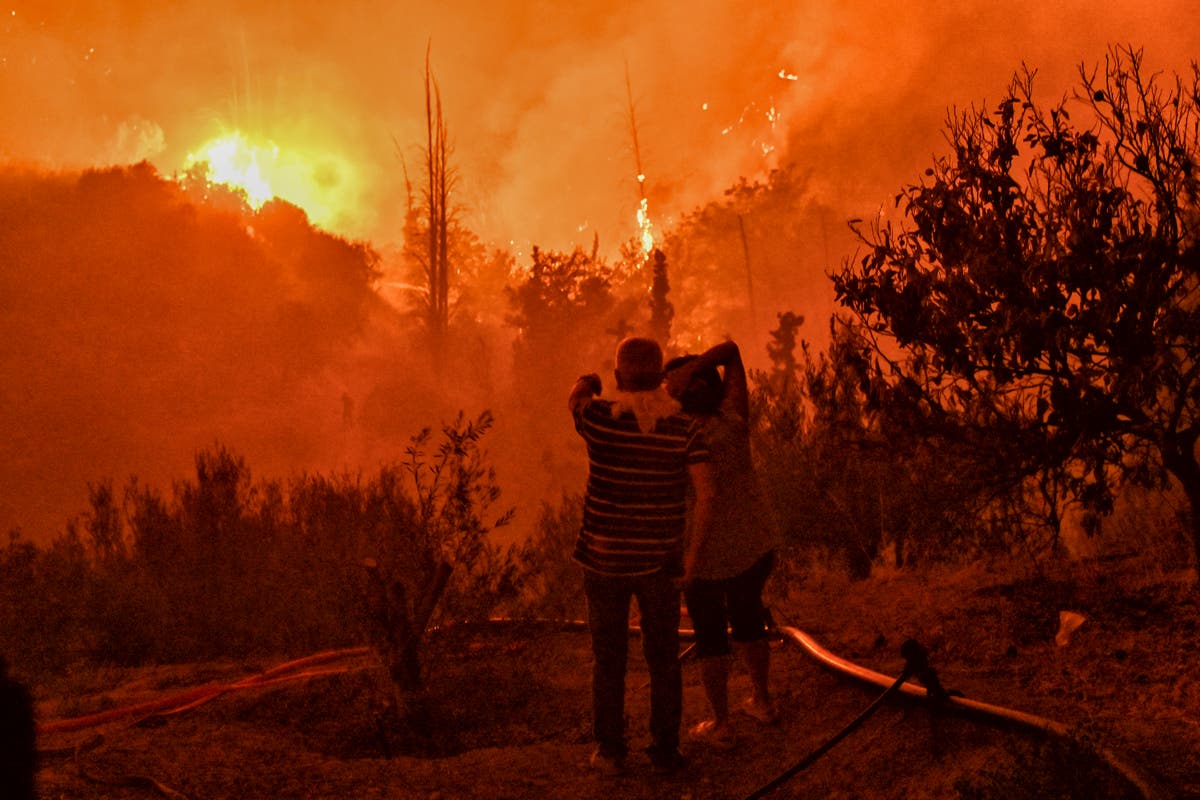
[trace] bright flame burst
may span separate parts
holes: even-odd
[[[306,152],[300,149],[285,149],[272,142],[259,144],[240,132],[233,132],[214,138],[186,157],[185,168],[204,162],[207,166],[207,179],[210,183],[223,185],[242,190],[250,207],[257,209],[274,197],[283,199],[303,209],[314,224],[325,226],[348,213],[354,197],[355,170],[346,160],[328,152]]]
[[[653,232],[653,226],[650,220],[648,208],[648,202],[646,198],[642,196],[637,212],[637,219],[641,243],[644,254],[648,256],[654,250],[655,242]]]
[[[654,249],[655,243],[652,224],[649,216],[648,201],[645,195],[644,186],[646,178],[645,173],[638,173],[637,180],[639,185],[640,201],[636,216],[640,239],[644,258],[649,256]]]

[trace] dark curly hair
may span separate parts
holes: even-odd
[[[682,408],[686,413],[708,415],[714,414],[719,411],[724,395],[724,386],[720,373],[715,366],[695,371],[679,398]],[[670,359],[664,366],[664,372],[669,372],[694,360],[699,356],[685,355]]]

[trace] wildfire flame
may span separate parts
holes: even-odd
[[[346,161],[329,152],[310,153],[294,148],[284,148],[272,142],[260,143],[241,132],[232,132],[212,139],[186,157],[185,168],[204,162],[207,166],[207,178],[210,183],[224,185],[241,190],[250,206],[257,209],[275,196],[304,209],[313,224],[326,225],[347,211],[352,200],[354,171]]]
[[[207,176],[210,183],[226,185],[242,190],[249,205],[256,209],[275,196],[270,183],[263,175],[263,167],[260,161],[268,166],[274,166],[279,158],[279,147],[272,145],[268,148],[252,144],[242,133],[232,133],[214,139],[204,145],[195,153],[190,153],[186,160],[187,168],[204,161],[208,167]]]
[[[643,253],[647,256],[653,251],[655,244],[653,230],[653,226],[650,220],[647,199],[643,196],[640,201],[637,213],[637,219]]]

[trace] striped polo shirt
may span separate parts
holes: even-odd
[[[676,414],[658,420],[650,432],[642,432],[632,411],[616,412],[613,401],[594,398],[581,405],[574,414],[576,428],[587,444],[589,469],[582,528],[573,556],[583,567],[604,574],[629,576],[651,574],[668,565],[680,563],[687,508],[688,465],[708,461],[709,453],[698,422],[690,415]]]

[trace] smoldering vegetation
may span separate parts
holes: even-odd
[[[445,558],[458,565],[445,608],[469,598],[505,597],[498,587],[512,557],[466,531],[490,500],[492,462],[527,473],[505,496],[510,508],[524,501],[536,517],[540,475],[553,473],[564,460],[555,451],[563,378],[555,363],[529,368],[517,399],[507,399],[514,339],[505,321],[507,262],[499,262],[500,277],[472,271],[450,342],[436,359],[410,305],[386,302],[382,258],[369,247],[315,230],[299,209],[279,201],[252,212],[237,195],[199,180],[168,181],[145,165],[57,175],[9,168],[0,177],[0,270],[1,481],[3,491],[3,649],[20,671],[61,667],[78,658],[155,661],[339,644],[364,634],[366,558],[393,581],[417,585]],[[557,356],[567,328],[579,322],[565,309],[537,317],[544,329],[524,351],[531,364]],[[470,444],[486,430],[505,455],[480,467],[463,466]],[[533,289],[513,305],[534,315],[555,301]],[[480,570],[494,586],[467,589],[472,566],[499,559],[497,567]],[[510,419],[496,426],[489,403],[521,421],[544,420],[530,432]],[[614,305],[603,291],[596,325]],[[593,352],[583,343],[562,358]],[[512,516],[497,509],[489,525]]]
[[[525,587],[519,602],[561,616],[579,611],[569,553],[584,465],[562,407],[565,388],[584,370],[611,374],[611,351],[621,336],[659,324],[662,336],[703,346],[712,330],[749,331],[754,321],[744,314],[745,261],[727,275],[721,265],[745,249],[746,224],[777,230],[774,262],[757,255],[783,281],[798,202],[787,182],[741,187],[679,226],[680,258],[656,274],[631,247],[613,264],[586,252],[534,251],[521,266],[456,228],[453,308],[445,341],[434,344],[421,321],[419,263],[315,230],[299,209],[277,200],[254,212],[238,196],[193,176],[169,181],[145,165],[57,175],[8,167],[0,177],[3,388],[3,486],[5,652],[42,669],[80,657],[155,660],[212,656],[242,648],[296,649],[344,642],[355,628],[348,598],[361,602],[362,559],[380,560],[384,538],[423,565],[404,574],[417,592],[423,571],[441,559],[495,565],[487,580]],[[488,420],[481,446],[509,523],[492,540],[462,550],[447,545],[432,522],[415,535],[379,509],[429,510],[413,466],[452,442],[413,449],[423,429],[453,428],[460,416]],[[458,485],[461,508],[476,507],[465,485]],[[514,563],[519,552],[526,566],[517,581]],[[297,604],[296,586],[315,593]]]
[[[615,262],[584,251],[534,250],[521,265],[454,224],[442,230],[454,257],[445,317],[429,322],[418,246],[385,261],[369,248],[315,231],[296,208],[277,202],[256,212],[198,180],[165,181],[146,166],[58,176],[9,173],[5,186],[5,374],[21,378],[5,387],[5,424],[16,430],[5,469],[36,491],[49,471],[73,459],[89,505],[43,546],[15,531],[0,555],[6,642],[25,667],[56,668],[77,658],[157,660],[330,646],[372,634],[399,676],[418,670],[424,625],[478,621],[499,610],[518,616],[576,616],[581,606],[577,570],[569,563],[585,463],[561,404],[566,388],[582,371],[610,374],[613,344],[635,330],[693,352],[727,333],[767,359],[752,370],[752,439],[760,475],[787,542],[774,584],[784,596],[816,569],[839,569],[858,579],[876,570],[993,557],[1036,573],[1061,556],[1149,552],[1164,569],[1185,566],[1194,555],[1180,508],[1193,493],[1194,424],[1148,440],[1120,408],[1173,425],[1183,417],[1153,404],[1176,386],[1181,410],[1194,410],[1194,384],[1171,371],[1188,364],[1156,353],[1195,352],[1193,240],[1182,225],[1141,226],[1142,221],[1194,204],[1195,126],[1170,126],[1154,115],[1108,145],[1092,131],[1037,126],[1072,119],[1031,99],[1026,75],[996,111],[972,111],[950,130],[950,139],[1005,129],[1004,147],[963,147],[926,174],[945,180],[903,190],[911,205],[963,203],[964,214],[923,216],[899,237],[883,226],[860,236],[871,257],[846,260],[834,281],[848,310],[815,327],[794,310],[776,309],[764,324],[753,299],[771,298],[824,211],[794,169],[736,187],[682,219],[649,260],[629,245]],[[1096,119],[1130,120],[1129,99],[1195,120],[1194,92],[1174,102],[1138,86],[1140,54],[1114,49],[1105,88],[1076,97]],[[1106,292],[1176,275],[1158,296],[1166,325],[1129,325],[1144,305],[1122,299],[1080,314],[1079,303],[1106,294],[1057,288],[1098,279],[1100,267],[1075,250],[1083,245],[1133,257],[1104,261]],[[1094,223],[1089,204],[1038,205],[1046,196],[1014,180],[1007,166],[1025,146],[1031,174],[1062,183],[1062,197],[1104,195],[1121,240],[1046,234]],[[1110,168],[1147,172],[1152,161],[1118,152],[1148,129],[1182,135],[1153,168],[1184,179],[1153,183],[1172,203],[1109,187]],[[996,187],[1030,205],[1020,227],[1005,218],[1012,262],[994,267],[989,213],[970,204]],[[194,463],[194,479],[169,466],[126,480],[108,465],[137,463],[137,448]],[[1055,275],[1054,291],[1031,295],[993,277],[1032,273]],[[1058,170],[1066,135],[1087,170]],[[413,213],[406,241],[434,240]],[[987,319],[967,337],[958,323],[982,309]],[[398,283],[419,287],[384,303],[379,291]],[[932,259],[928,240],[952,245],[944,260]],[[981,234],[979,252],[956,249],[971,232]],[[1177,439],[1193,450],[1158,450],[1152,445]],[[1113,360],[1097,342],[1115,343],[1127,357]],[[1030,134],[1017,146],[1017,107]],[[408,627],[408,642],[377,636]],[[751,262],[749,242],[771,238]]]
[[[439,611],[449,618],[476,617],[513,598],[522,551],[493,544],[487,535],[511,519],[521,490],[509,491],[502,509],[492,462],[523,466],[530,497],[547,497],[538,476],[557,472],[562,485],[559,421],[565,375],[599,359],[609,340],[588,338],[633,302],[617,300],[602,270],[581,254],[539,256],[524,283],[496,286],[498,297],[463,294],[449,344],[434,358],[416,316],[380,298],[381,259],[370,248],[314,230],[297,208],[276,202],[255,213],[217,187],[168,181],[144,165],[60,176],[8,170],[3,177],[3,293],[4,463],[9,535],[2,554],[4,651],[21,672],[60,668],[80,658],[131,663],[307,649],[361,640],[372,627],[371,581],[417,592],[440,563],[455,566]],[[480,405],[485,400],[505,409],[506,431]],[[506,446],[496,460],[481,450],[483,435]],[[488,287],[489,276],[474,272],[471,288]],[[520,390],[508,396],[513,358]],[[510,329],[525,331],[514,349]]]
[[[188,472],[195,452],[218,443],[234,448],[261,474],[285,476],[296,470],[369,469],[400,454],[409,435],[458,413],[495,412],[495,457],[513,503],[528,508],[577,488],[581,474],[569,426],[561,424],[561,394],[579,372],[610,370],[612,346],[627,331],[647,330],[652,273],[630,249],[613,264],[581,250],[568,253],[533,250],[520,264],[459,228],[454,239],[453,307],[447,341],[438,350],[422,329],[419,308],[420,267],[402,253],[382,253],[313,228],[298,208],[276,200],[254,213],[220,187],[166,180],[145,165],[57,175],[8,167],[0,177],[1,249],[0,422],[7,434],[0,443],[0,528],[45,543],[85,504],[87,484],[108,476],[120,482],[133,475],[161,489]],[[827,291],[812,284],[821,266],[797,262],[801,242],[819,239],[830,211],[809,197],[805,180],[794,171],[780,171],[768,183],[741,185],[680,221],[666,241],[670,333],[680,349],[700,349],[728,335],[743,343],[748,363],[762,362],[765,333],[781,310],[779,298],[807,294],[805,313],[821,318]]]
[[[441,562],[452,558],[455,569],[441,606],[448,619],[475,619],[513,601],[515,581],[523,562],[520,548],[495,546],[487,536],[508,517],[493,506],[498,496],[491,473],[481,461],[478,441],[491,424],[487,415],[475,420],[457,419],[438,433],[415,436],[405,457],[370,474],[297,474],[285,481],[253,477],[244,459],[220,446],[195,455],[194,474],[163,493],[133,481],[122,487],[105,480],[91,485],[88,511],[71,521],[66,532],[45,549],[20,540],[7,543],[0,564],[3,580],[3,649],[23,670],[53,671],[80,660],[132,664],[287,653],[363,643],[380,623],[374,587],[384,578],[418,586]]]
[[[360,639],[369,628],[363,561],[387,562],[387,576],[417,594],[438,562],[455,563],[455,583],[475,569],[488,592],[452,592],[439,614],[464,616],[453,597],[475,596],[473,615],[504,607],[553,616],[579,615],[578,577],[569,560],[585,463],[562,406],[565,390],[580,372],[597,370],[610,385],[612,347],[631,331],[651,332],[695,351],[731,332],[743,341],[750,364],[762,351],[762,330],[777,314],[769,301],[795,272],[796,243],[820,230],[821,207],[807,196],[803,177],[783,170],[762,184],[743,183],[678,223],[656,271],[630,245],[614,263],[582,250],[565,253],[537,249],[520,265],[458,228],[452,237],[457,271],[447,338],[435,346],[422,322],[420,295],[420,268],[407,253],[387,255],[314,229],[297,208],[277,200],[253,212],[235,195],[197,179],[168,181],[146,165],[50,175],[9,168],[0,180],[3,215],[3,414],[4,526],[10,534],[2,555],[5,652],[30,669],[59,668],[79,658],[124,661],[199,658],[246,651],[301,651]],[[485,477],[497,494],[486,526],[502,518],[507,523],[470,545],[448,539],[447,524],[431,522],[430,496],[417,479],[418,467],[462,448],[455,421],[484,419],[477,442],[483,473],[438,491],[483,520],[482,498],[470,488]],[[414,445],[426,427],[450,437]]]
[[[233,444],[262,471],[277,472],[360,463],[374,446],[390,448],[422,427],[420,420],[447,417],[474,402],[468,385],[451,405],[434,390],[432,368],[404,327],[402,315],[375,292],[381,260],[369,247],[315,230],[297,208],[278,201],[253,214],[215,187],[204,187],[208,198],[195,196],[143,166],[58,176],[7,169],[0,179],[0,252],[5,260],[0,275],[0,357],[3,439],[0,443],[1,525],[39,541],[63,527],[65,509],[78,505],[88,481],[137,474],[158,486],[185,473],[195,452],[218,441]]]

